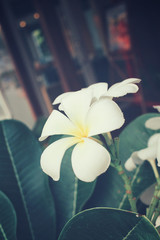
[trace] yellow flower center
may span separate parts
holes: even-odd
[[[89,128],[88,127],[81,124],[80,123],[77,127],[76,131],[74,133],[75,136],[80,139],[87,138],[89,133]]]

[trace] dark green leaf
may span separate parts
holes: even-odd
[[[16,214],[13,206],[11,202],[8,198],[4,193],[0,191],[0,239],[3,240],[16,240],[16,227],[17,223]]]
[[[74,217],[67,223],[62,231],[58,240],[105,240],[103,239],[110,240],[160,240],[158,232],[150,222],[145,216],[139,216],[133,213],[125,211],[115,209],[101,208],[96,208],[94,209],[87,210],[78,214]]]
[[[47,176],[41,171],[40,164],[41,148],[38,142],[27,127],[18,121],[10,120],[7,120],[0,122],[0,189],[6,194],[13,204],[17,215],[17,235],[18,239],[28,240],[54,239],[55,235],[55,213],[53,199],[49,189]]]
[[[151,130],[145,127],[145,124],[146,120],[152,117],[156,117],[160,115],[159,114],[153,113],[148,113],[150,114],[145,114],[137,118],[132,122],[124,129],[120,135],[120,158],[122,162],[123,165],[133,152],[144,148],[147,147],[147,143],[150,136],[159,131],[157,131]],[[138,166],[137,169],[132,172],[126,172],[131,179],[134,195],[138,198],[142,192],[150,186],[156,181],[151,167],[149,163],[146,161],[142,166]],[[120,207],[125,209],[129,208],[128,202],[127,200],[127,196],[125,195],[122,202],[121,201]]]
[[[47,119],[47,118],[43,116],[39,118],[36,122],[32,130],[35,135],[37,138],[37,140],[40,136],[45,123]]]
[[[98,207],[112,207],[126,209],[130,210],[130,207],[124,187],[124,183],[114,168],[110,166],[106,173],[102,175],[97,179],[97,183],[94,192],[92,196],[85,207],[85,208]],[[120,135],[120,160],[122,161],[122,165],[128,159],[133,151],[139,150],[147,146],[147,142],[149,137],[156,132],[145,128],[144,124],[147,119],[154,117],[159,116],[159,114],[155,114],[146,114],[139,117],[132,122],[124,129]],[[131,177],[135,196],[138,198],[139,196],[144,190],[155,182],[155,179],[150,165],[146,162],[142,166],[137,168],[136,171],[127,174]]]
[[[110,166],[108,170],[102,175],[98,177],[95,189],[91,197],[85,206],[85,209],[93,207],[111,207],[118,208],[119,204],[120,203],[122,199],[124,194],[125,194],[124,183],[121,178],[118,174],[117,170]]]
[[[66,153],[63,159],[61,169],[61,176],[59,181],[57,182],[51,180],[50,183],[51,190],[53,194],[55,200],[55,204],[57,213],[57,222],[58,234],[62,228],[67,221],[82,209],[87,200],[89,199],[93,191],[95,186],[95,182],[87,183],[81,181],[76,178],[73,172],[71,164],[71,153],[73,148],[70,148]]]

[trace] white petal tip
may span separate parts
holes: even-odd
[[[53,174],[49,174],[48,171],[46,172],[42,169],[43,172],[50,177],[52,177],[50,178],[54,181],[59,181],[60,178],[53,176],[51,175]]]
[[[56,173],[52,171],[52,169],[47,167],[47,165],[42,166],[42,165],[41,163],[41,168],[43,172],[53,179],[55,181],[59,181],[60,178],[61,177],[56,175],[58,174],[54,174]]]
[[[81,178],[81,179],[78,177],[79,180],[84,182],[89,183],[95,181],[97,177],[93,179],[91,179]]]
[[[156,130],[160,129],[160,117],[155,117],[148,119],[145,123],[145,127],[151,129],[152,130]]]
[[[61,103],[58,107],[59,110],[62,111],[64,110],[62,105]]]
[[[61,102],[61,95],[59,96],[53,101],[52,105],[60,104]]]
[[[142,80],[137,78],[136,81],[136,83],[140,83],[141,81]]]
[[[39,140],[40,141],[45,141],[43,140],[47,139],[48,136],[44,136],[44,138],[43,136],[39,137],[38,141]]]
[[[153,108],[157,110],[159,113],[160,111],[160,105],[154,105]]]
[[[52,105],[56,105],[61,103],[59,100],[58,102],[56,98],[53,103],[52,104]]]
[[[141,79],[137,78],[127,78],[129,79],[125,79],[132,82],[133,83],[140,83],[141,81]]]
[[[60,178],[57,178],[50,176],[51,177],[53,181],[59,181]]]
[[[125,165],[124,165],[127,171],[134,171],[132,170],[136,169],[136,165],[134,163],[132,158],[130,158],[126,161]]]

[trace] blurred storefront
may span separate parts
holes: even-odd
[[[160,71],[159,60],[158,54],[159,50],[157,43],[160,36],[156,31],[156,27],[160,23],[156,22],[158,14],[159,4],[153,1],[152,5],[143,1],[134,1],[92,0],[46,0],[0,0],[0,22],[1,26],[0,47],[0,96],[1,100],[0,111],[0,118],[8,118],[12,117],[25,122],[31,129],[39,117],[49,115],[53,108],[52,103],[56,96],[67,91],[77,90],[96,82],[106,82],[110,85],[126,78],[133,77],[142,78],[143,86],[137,94],[121,98],[119,103],[125,108],[130,104],[136,104],[139,108],[139,113],[143,113],[149,109],[160,101],[158,92]],[[149,30],[146,26],[148,23],[147,15],[149,11],[152,17]],[[147,36],[148,31],[153,32],[149,39],[144,39],[143,35]],[[146,48],[150,54],[147,60]],[[154,96],[151,92],[152,87],[155,91]]]
[[[16,72],[10,56],[8,52],[1,34],[0,35],[0,120],[13,118],[23,122],[29,127],[31,128],[33,127],[36,120],[36,117],[31,104],[26,94],[25,90],[19,80],[18,80]]]

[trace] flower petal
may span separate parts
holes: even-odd
[[[77,128],[75,126],[65,115],[60,112],[56,110],[53,110],[46,122],[43,128],[42,133],[39,139],[41,141],[45,140],[48,136],[54,135],[57,134],[61,134],[74,135],[75,132],[77,132]]]
[[[158,138],[157,147],[157,158],[158,164],[157,164],[160,168],[160,137]]]
[[[132,153],[130,158],[126,161],[125,166],[125,168],[129,171],[133,171],[136,167],[136,165],[140,165],[145,161],[141,159],[138,155],[138,151],[136,151]]]
[[[150,146],[148,147],[153,146],[158,144],[159,136],[160,138],[160,133],[155,133],[157,134],[154,134],[150,137],[148,141],[148,146]]]
[[[96,102],[91,106],[87,116],[86,123],[86,124],[88,128],[89,136],[91,136],[103,133],[112,131],[121,127],[125,121],[124,118],[123,114],[121,110],[115,102],[109,99],[105,98],[104,99],[100,99],[100,100]]]
[[[93,140],[87,139],[89,138],[84,138],[84,142],[81,142],[76,145],[73,150],[72,155],[72,164],[73,170],[76,176],[81,180],[86,182],[90,182],[96,179],[96,177],[105,172],[108,168],[110,164],[111,159],[109,153],[104,147]]]
[[[61,94],[54,100],[53,104],[52,102],[53,105],[61,103],[62,99],[68,96],[74,92],[66,92]]]
[[[159,215],[156,221],[155,225],[156,229],[159,225],[160,227],[160,217]],[[149,204],[148,203],[148,205],[149,205]]]
[[[156,109],[157,109],[158,112],[160,112],[160,105],[156,105],[152,107]]]
[[[133,161],[136,165],[140,165],[145,161],[143,160],[140,158],[139,159],[138,152],[140,151],[137,151],[133,152],[131,156],[133,160]]]
[[[62,103],[62,107],[65,113],[70,119],[71,121],[79,127],[80,127],[85,124],[84,123],[84,122],[92,100],[92,91],[88,89],[84,89],[79,91],[78,91],[71,94],[63,99],[62,100],[61,105]]]
[[[92,90],[93,92],[93,98],[99,99],[100,97],[104,96],[108,88],[108,83],[104,82],[98,82],[100,83],[96,83],[89,86],[88,88]]]
[[[132,171],[137,168],[136,167],[136,166],[131,156],[125,163],[125,165],[124,165],[127,171]]]
[[[138,157],[143,160],[147,160],[156,159],[157,146],[155,144],[154,146],[148,147],[137,152]]]
[[[135,78],[130,78],[126,79],[121,82],[119,82],[123,85],[124,85],[131,83],[135,83],[133,84],[138,83],[142,82],[141,81],[141,79]]]
[[[145,123],[145,127],[153,130],[157,130],[160,129],[160,117],[155,117],[148,119]]]
[[[62,159],[66,150],[70,147],[76,143],[77,143],[77,139],[73,137],[67,137],[69,138],[64,138],[57,141],[48,146],[43,152],[41,156],[41,167],[44,172],[56,181],[58,181],[60,177],[60,170]]]
[[[149,138],[148,142],[148,146],[151,147],[152,147],[152,146],[156,148],[155,153],[156,151],[156,157],[154,158],[157,158],[158,164],[159,167],[160,165],[160,133],[157,133],[153,135]]]
[[[106,96],[117,97],[123,96],[129,93],[135,93],[137,92],[139,88],[138,87],[135,83],[138,83],[142,80],[135,78],[130,78],[128,79],[127,79],[119,83],[117,83],[111,86],[108,90],[106,94]]]

